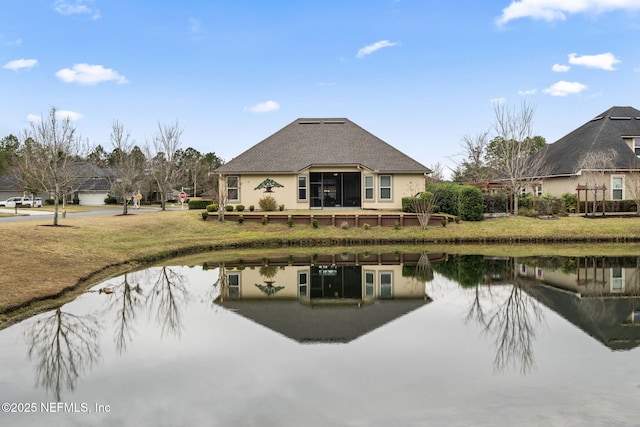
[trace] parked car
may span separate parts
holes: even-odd
[[[23,198],[21,197],[11,197],[4,201],[0,201],[0,206],[7,207],[12,207],[21,206],[23,202]]]
[[[5,207],[9,208],[18,206],[18,207],[22,206],[29,207],[42,207],[42,198],[36,198],[34,199],[30,197],[12,197],[4,201],[0,201],[0,207]]]
[[[30,197],[26,197],[28,198],[23,198],[22,205],[24,206],[37,207],[35,208],[42,207],[42,199],[38,197],[34,199]]]

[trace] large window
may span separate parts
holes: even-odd
[[[379,178],[379,189],[380,193],[379,200],[392,200],[392,179],[391,175],[381,175]]]
[[[637,156],[640,157],[640,138],[634,138],[633,141],[634,147],[634,151]]]
[[[623,177],[614,177],[616,176],[612,177],[612,200],[623,200],[624,196],[623,191],[624,184]]]
[[[301,201],[306,201],[308,197],[307,194],[308,194],[307,189],[307,176],[305,175],[301,175],[299,176],[298,177],[298,200]]]
[[[374,176],[372,175],[366,175],[364,178],[364,199],[367,200],[374,200]]]
[[[227,202],[236,201],[236,202],[240,200],[239,193],[239,176],[227,176],[227,180],[226,184],[227,188]]]

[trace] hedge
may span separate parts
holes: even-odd
[[[207,205],[208,205],[212,202],[209,200],[189,200],[188,204],[188,208],[189,210],[200,209],[206,209]]]

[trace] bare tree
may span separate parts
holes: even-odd
[[[409,199],[409,204],[412,211],[416,214],[422,229],[426,229],[430,219],[434,212],[437,205],[436,197],[432,192],[423,191],[414,196]]]
[[[518,108],[511,108],[503,104],[494,104],[494,110],[495,120],[494,129],[496,136],[492,142],[491,150],[498,172],[508,182],[514,202],[513,213],[518,215],[518,195],[521,189],[538,180],[544,175],[545,165],[544,152],[546,145],[540,148],[541,138],[532,136],[532,127],[535,108],[529,104],[523,101]]]
[[[437,183],[445,181],[444,165],[439,162],[437,162],[429,166],[431,173],[427,176],[426,180],[431,183]]]
[[[147,145],[147,154],[150,164],[150,172],[156,184],[161,197],[161,202],[162,210],[166,210],[166,203],[168,195],[180,177],[180,172],[176,162],[176,155],[181,146],[180,138],[183,131],[180,127],[177,121],[174,124],[162,126],[159,122],[157,133],[153,136],[152,143]]]
[[[493,169],[489,167],[485,159],[487,149],[489,141],[489,131],[484,131],[475,135],[466,135],[462,138],[461,143],[466,159],[461,162],[456,169],[454,176],[454,180],[460,182],[479,182],[491,180],[495,177],[495,173]]]
[[[61,118],[55,107],[52,107],[47,116],[42,116],[40,120],[31,123],[31,128],[25,132],[25,139],[19,162],[19,171],[23,187],[45,191],[52,195],[54,202],[53,226],[58,226],[59,204],[58,200],[76,185],[78,168],[74,167],[73,162],[79,158],[83,151],[83,145],[80,139],[76,134],[76,130],[68,116]]]
[[[110,137],[113,150],[112,160],[115,171],[115,179],[112,184],[112,188],[116,194],[123,198],[123,215],[128,214],[128,204],[130,196],[136,190],[135,185],[139,176],[142,172],[144,165],[141,158],[134,152],[135,142],[119,121],[114,120],[112,124],[112,129]]]

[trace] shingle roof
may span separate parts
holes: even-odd
[[[547,147],[545,155],[551,171],[545,175],[571,175],[579,172],[585,155],[590,152],[600,152],[612,150],[615,154],[614,163],[611,169],[627,169],[640,167],[640,162],[635,154],[623,140],[623,137],[640,137],[640,111],[632,107],[612,107]]]
[[[217,173],[250,173],[273,172],[295,173],[313,165],[360,165],[373,171],[403,173],[430,173],[429,169],[349,120],[344,118],[299,118],[217,169]]]

